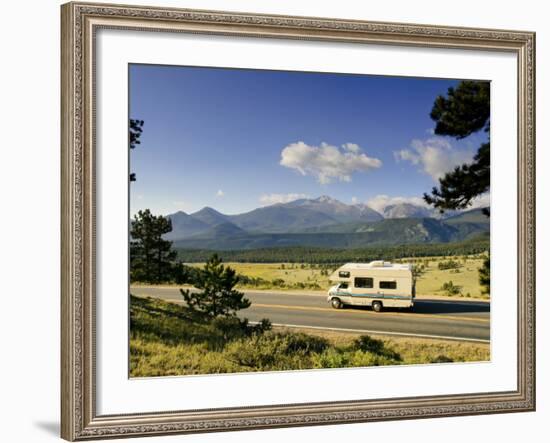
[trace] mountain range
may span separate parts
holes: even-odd
[[[312,199],[301,199],[286,203],[280,203],[258,208],[242,214],[227,215],[208,207],[191,214],[180,211],[167,216],[172,222],[173,230],[163,237],[174,242],[176,247],[203,249],[251,249],[282,246],[356,247],[372,245],[460,241],[489,231],[489,220],[479,209],[449,214],[443,219],[439,213],[424,207],[408,203],[390,204],[379,212],[364,204],[349,205],[327,196]]]

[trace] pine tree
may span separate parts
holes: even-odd
[[[481,130],[487,133],[490,131],[490,82],[474,81],[463,81],[455,88],[449,88],[447,97],[440,96],[436,98],[430,116],[436,123],[435,134],[450,136],[461,139]],[[439,189],[434,187],[430,195],[424,193],[424,200],[442,212],[449,210],[464,209],[468,208],[474,198],[490,190],[490,142],[482,143],[471,163],[458,166],[452,171],[446,173],[439,181]],[[479,271],[480,282],[489,293],[490,273],[489,258]],[[483,211],[486,216],[490,215],[489,209],[484,207]]]
[[[233,289],[240,279],[233,268],[224,266],[216,253],[206,263],[203,268],[196,274],[193,284],[201,292],[179,289],[188,307],[210,318],[221,316],[231,317],[236,315],[236,311],[248,308],[251,304],[249,300],[245,298],[243,293]]]
[[[137,212],[131,224],[130,261],[130,268],[131,280],[149,283],[159,283],[170,281],[172,277],[173,269],[172,262],[175,260],[177,253],[171,249],[173,243],[165,240],[161,237],[172,230],[172,226],[171,221],[163,216],[156,216],[151,213],[149,209]]]
[[[140,138],[142,134],[143,130],[144,120],[130,119],[129,124],[129,145],[130,149],[134,149],[137,145],[141,144]],[[136,174],[131,172],[129,177],[130,181],[136,181]]]
[[[455,88],[449,87],[447,97],[438,96],[435,101],[430,116],[436,123],[435,134],[440,135],[451,136],[457,139],[462,139],[481,130],[488,133],[490,129],[490,87],[489,82],[473,81],[463,81]],[[439,181],[439,189],[435,186],[430,194],[424,194],[425,201],[442,211],[468,208],[474,198],[490,190],[490,142],[482,144],[474,158],[472,163],[458,166],[452,171],[446,173]],[[488,211],[484,211],[488,215]]]
[[[484,260],[482,267],[478,270],[479,276],[479,283],[482,287],[482,294],[490,294],[490,258],[488,255]]]

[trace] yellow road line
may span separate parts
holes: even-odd
[[[327,311],[342,314],[352,313],[356,314],[376,316],[378,317],[383,316],[403,316],[409,318],[413,317],[418,318],[446,319],[453,320],[463,320],[484,323],[489,323],[490,319],[485,319],[474,317],[455,316],[431,314],[400,313],[376,313],[358,310],[338,310],[331,308],[326,308],[306,306],[261,304],[252,302],[251,307],[259,307],[292,310],[315,311]]]
[[[370,311],[349,309],[337,310],[333,308],[325,308],[309,306],[263,304],[252,302],[251,307],[259,307],[290,310],[315,311],[330,312],[338,314],[356,314],[379,317],[384,316],[392,317],[401,316],[409,318],[413,317],[418,318],[424,318],[458,320],[463,320],[489,324],[490,320],[476,317],[455,316],[432,314],[402,313],[389,312],[375,313]],[[183,300],[171,299],[166,299],[156,295],[138,294],[134,294],[137,296],[146,298],[151,297],[178,304],[184,304]]]

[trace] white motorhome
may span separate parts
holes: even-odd
[[[339,268],[330,276],[330,280],[337,283],[329,289],[327,299],[334,309],[339,309],[347,305],[356,305],[371,306],[374,311],[379,312],[385,307],[412,308],[414,304],[415,292],[415,282],[410,264],[398,264],[382,261],[373,261],[369,263],[348,263]]]

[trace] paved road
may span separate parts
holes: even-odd
[[[361,307],[350,307],[338,310],[332,309],[326,301],[326,296],[314,295],[291,294],[282,292],[245,291],[247,297],[252,303],[251,307],[239,313],[251,321],[257,321],[268,317],[274,325],[283,325],[327,329],[409,336],[454,339],[487,342],[490,337],[490,302],[475,302],[428,299],[416,300],[413,311],[396,309],[392,310],[386,309],[380,313],[376,313],[369,309]],[[183,302],[178,288],[164,287],[132,287],[131,294],[158,298],[170,301]]]

